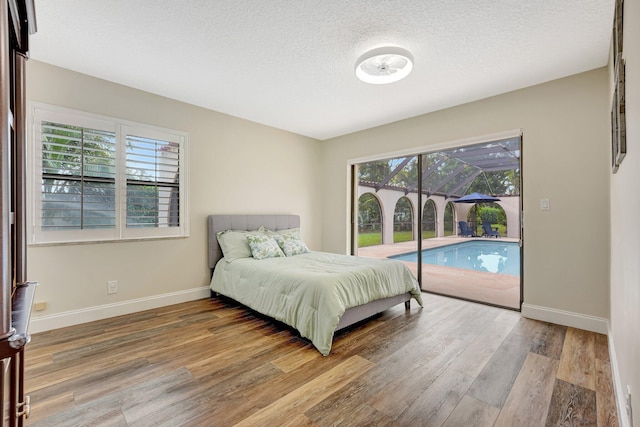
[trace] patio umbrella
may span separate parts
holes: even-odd
[[[476,192],[463,196],[453,202],[455,203],[471,203],[475,204],[492,202],[499,201],[501,199],[492,196],[481,193]],[[475,233],[476,230],[476,225],[477,205],[472,213],[472,228]]]
[[[498,198],[481,193],[476,192],[463,196],[453,202],[455,203],[476,203],[491,202],[500,201],[500,199]]]

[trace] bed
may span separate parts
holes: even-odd
[[[330,353],[334,333],[401,303],[409,310],[412,297],[422,307],[422,302],[418,284],[413,275],[402,262],[388,259],[374,259],[312,251],[308,250],[299,237],[300,218],[296,215],[209,215],[208,220],[208,254],[209,266],[212,270],[211,286],[212,296],[219,294],[232,299],[264,315],[271,317],[296,329],[302,337],[307,338],[325,356]],[[274,250],[271,238],[278,242],[283,255],[265,252],[255,243],[269,243],[269,250]],[[252,247],[247,247],[248,239]]]

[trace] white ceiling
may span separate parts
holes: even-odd
[[[604,66],[608,59],[614,0],[215,0],[35,0],[38,31],[31,39],[31,57],[37,60],[321,140],[369,128]],[[354,74],[355,60],[368,50],[390,45],[406,48],[415,56],[414,70],[405,80],[387,85],[369,85],[358,80]]]

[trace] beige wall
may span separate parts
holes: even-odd
[[[523,130],[523,194],[525,221],[524,284],[524,300],[526,304],[558,312],[566,311],[600,319],[604,325],[609,316],[609,159],[608,70],[604,68],[567,78],[330,140],[324,143],[323,184],[323,248],[328,251],[347,252],[348,163],[351,159],[372,157],[384,153],[420,151],[451,141],[465,139],[517,129]],[[540,198],[550,198],[550,211],[540,211],[539,204]]]
[[[616,354],[614,362],[617,366],[620,387],[625,394],[627,385],[631,385],[632,399],[635,413],[634,426],[640,426],[640,214],[640,195],[638,184],[640,180],[640,0],[624,0],[624,46],[623,54],[626,60],[626,81],[627,153],[617,173],[611,176],[611,333]],[[624,399],[619,398],[624,416]]]
[[[32,313],[36,330],[42,329],[44,323],[60,325],[54,321],[38,322],[39,317],[50,317],[75,311],[90,312],[90,316],[78,317],[85,320],[95,316],[114,314],[112,310],[102,310],[103,305],[121,305],[124,312],[140,307],[126,302],[155,299],[159,295],[185,292],[208,285],[209,275],[207,263],[206,216],[211,213],[284,213],[301,215],[304,239],[312,249],[320,249],[321,174],[317,159],[321,156],[321,143],[315,140],[207,110],[30,60],[27,67],[28,100],[51,104],[189,132],[189,205],[190,237],[181,239],[54,246],[28,248],[28,277],[41,283],[35,300],[48,302],[48,310]],[[107,295],[107,280],[119,280],[119,293]]]

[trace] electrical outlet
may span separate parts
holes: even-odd
[[[108,281],[107,284],[108,285],[107,290],[107,294],[116,294],[118,291],[118,283],[115,279],[114,281]]]
[[[46,310],[47,306],[47,302],[45,301],[43,302],[35,302],[34,305],[34,311],[42,311]]]

